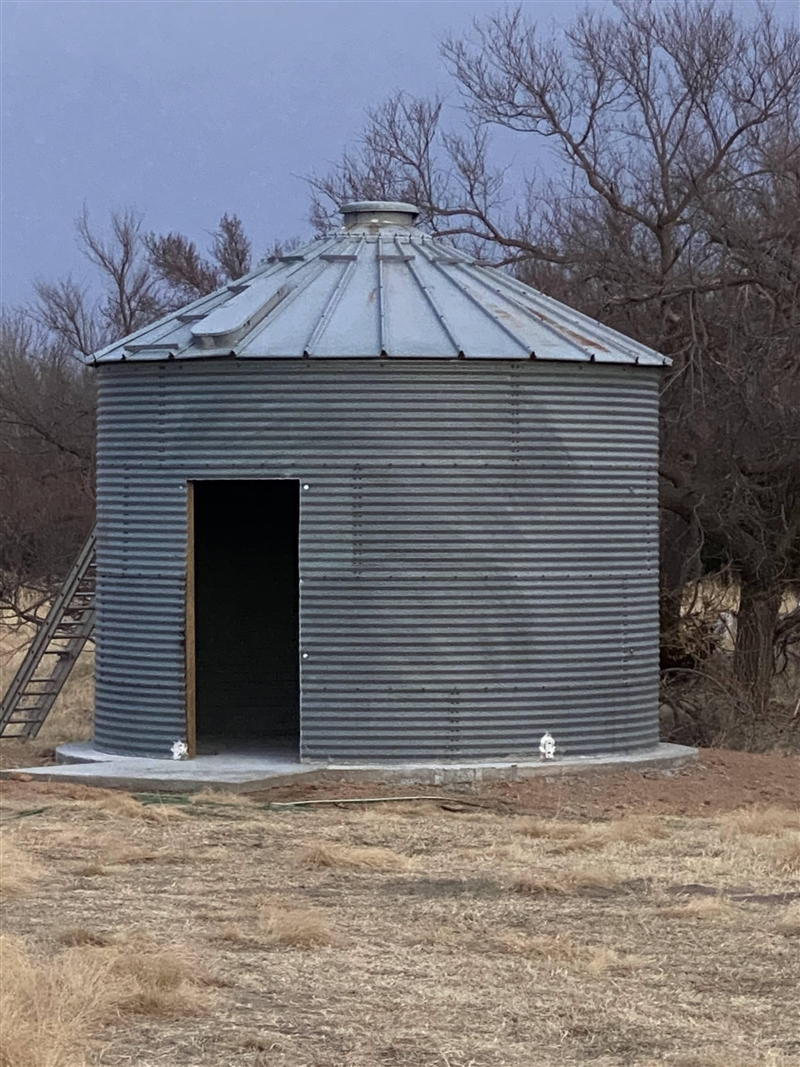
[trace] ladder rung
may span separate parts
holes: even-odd
[[[37,637],[30,646],[5,697],[0,702],[0,736],[35,737],[62,688],[82,648],[93,632],[96,591],[95,531],[92,531],[65,580]],[[33,677],[42,664],[45,656],[57,657],[46,662],[46,677]]]

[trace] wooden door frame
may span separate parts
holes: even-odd
[[[195,593],[195,527],[194,482],[190,479],[187,483],[187,526],[185,631],[186,742],[189,758],[195,758],[197,753],[196,722],[196,616]]]

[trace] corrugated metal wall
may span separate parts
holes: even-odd
[[[657,599],[658,538],[656,502],[658,370],[613,365],[518,362],[235,360],[114,365],[99,369],[99,550],[96,744],[107,751],[162,756],[185,734],[184,622],[188,479],[299,478],[309,489],[301,491],[301,754],[308,758],[489,758],[536,752],[542,732],[551,730],[563,754],[622,752],[657,743],[658,622]]]

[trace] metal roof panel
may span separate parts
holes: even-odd
[[[371,358],[378,357],[515,359],[533,358],[556,361],[589,361],[649,365],[668,365],[668,358],[542,294],[501,270],[475,262],[470,256],[413,228],[416,208],[407,204],[370,202],[345,206],[345,226],[189,305],[96,353],[94,362],[207,358],[218,355],[246,358]]]

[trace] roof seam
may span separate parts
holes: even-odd
[[[429,289],[419,275],[410,259],[406,261],[406,265],[413,278],[422,292],[424,297],[434,314],[443,330],[454,347],[456,355],[463,352],[463,348],[460,344],[456,336],[450,326],[445,315],[437,306]]]
[[[463,288],[462,293],[472,303],[496,326],[506,333],[524,352],[530,353],[531,349],[511,328],[491,314],[487,308],[478,301],[474,294]],[[425,260],[441,273],[452,285],[453,281],[445,270],[443,265],[432,258],[420,247],[419,251]],[[461,263],[455,263],[454,265],[461,265]]]
[[[499,277],[520,297],[534,305],[537,298],[557,306],[551,313],[556,318],[566,318],[568,314],[580,320],[576,325],[585,324],[588,331],[608,332],[614,334],[614,342],[618,349],[627,349],[631,354],[631,360],[634,352],[656,356],[662,361],[666,361],[666,357],[632,338],[569,306],[556,301],[518,279],[502,271],[498,271]],[[497,269],[473,262],[473,269],[487,274]],[[523,309],[539,317],[539,313],[532,307],[527,307]],[[558,330],[558,323],[553,324]],[[567,325],[563,329],[570,329]]]
[[[537,312],[527,307],[514,296],[504,294],[499,287],[486,280],[477,273],[471,273],[477,269],[472,265],[458,264],[458,268],[464,270],[480,284],[502,298],[507,300],[520,310],[534,316],[539,324],[550,333],[555,335],[562,341],[581,352],[587,351],[584,347],[571,338],[567,337],[553,325],[547,322],[542,313]]]
[[[383,355],[387,348],[387,341],[385,295],[382,250],[383,246],[381,236],[378,234],[377,247],[377,289],[376,296],[378,307],[378,354]]]
[[[332,292],[323,307],[314,325],[304,348],[304,353],[312,354],[313,347],[321,339],[330,323],[331,318],[342,297],[346,283],[356,266],[360,252],[363,247],[363,240],[356,244],[356,251],[352,258],[348,260],[337,281]]]

